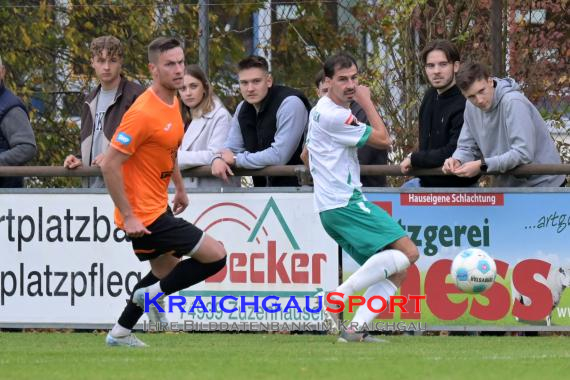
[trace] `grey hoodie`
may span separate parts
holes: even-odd
[[[464,116],[464,124],[458,142],[457,147],[452,157],[463,163],[480,159],[483,155],[488,166],[488,171],[496,171],[504,173],[522,164],[561,164],[560,156],[541,116],[532,103],[523,95],[515,81],[509,78],[502,79],[494,78],[495,89],[491,108],[487,111],[481,110],[468,101],[466,105]],[[529,176],[497,175],[494,180],[493,185],[499,187],[559,187],[563,182],[565,177],[561,175],[533,175]]]

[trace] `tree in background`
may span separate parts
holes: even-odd
[[[389,0],[373,2],[365,0],[315,1],[274,1],[270,3],[270,18],[261,21],[269,35],[272,72],[277,82],[298,88],[314,99],[313,77],[327,56],[341,49],[349,51],[357,57],[363,70],[362,81],[372,87],[376,102],[395,139],[393,159],[397,163],[417,142],[417,113],[426,84],[418,54],[428,40],[447,37],[461,48],[463,60],[476,59],[490,65],[499,59],[510,75],[523,84],[527,96],[538,104],[546,118],[560,120],[569,113],[568,27],[567,0],[532,1],[528,0],[487,0],[478,2],[467,0]],[[118,2],[75,0],[29,0],[0,5],[0,53],[8,70],[7,82],[32,108],[31,118],[38,144],[39,154],[34,164],[60,166],[67,154],[77,152],[79,145],[78,117],[83,97],[95,84],[89,61],[89,42],[96,36],[113,34],[125,43],[124,75],[145,84],[149,83],[146,54],[147,43],[158,35],[174,35],[184,40],[187,62],[198,62],[199,27],[197,2],[132,0]],[[216,91],[231,111],[240,100],[234,64],[254,50],[254,15],[269,3],[262,1],[220,0],[209,5],[209,72]],[[32,187],[79,186],[79,180],[68,178],[38,178],[28,182]],[[491,25],[493,5],[502,10],[500,17],[500,54],[491,55],[493,31]],[[533,14],[544,15],[544,23],[531,22]],[[398,185],[402,178],[390,177],[391,184]]]

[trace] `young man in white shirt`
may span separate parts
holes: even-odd
[[[121,75],[123,62],[124,48],[120,41],[115,36],[102,36],[94,39],[90,44],[91,58],[91,65],[100,84],[86,96],[81,112],[80,155],[68,155],[64,161],[64,168],[73,169],[84,166],[100,166],[110,141],[122,118],[125,113],[144,90],[139,84],[128,80]],[[100,177],[88,177],[84,184],[91,188],[105,188],[104,178]]]
[[[325,230],[361,267],[341,285],[335,291],[344,294],[344,301],[360,290],[367,289],[363,297],[367,299],[378,294],[387,300],[394,294],[405,278],[406,269],[419,258],[417,248],[399,224],[392,219],[386,212],[365,199],[361,191],[360,170],[357,154],[358,147],[366,144],[379,149],[388,149],[391,144],[390,136],[370,97],[370,91],[367,87],[358,85],[358,67],[353,57],[345,53],[339,53],[329,58],[324,64],[325,80],[329,90],[327,95],[322,97],[310,112],[307,145],[309,153],[310,170],[314,181],[314,194],[315,206]],[[381,341],[368,335],[365,328],[377,315],[365,307],[360,307],[352,321],[357,323],[359,331],[348,329],[340,333],[339,342],[361,341],[366,342]],[[349,106],[352,101],[358,102],[364,110],[371,125],[361,124],[351,112]],[[374,308],[382,307],[373,303]]]

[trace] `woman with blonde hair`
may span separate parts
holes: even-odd
[[[178,163],[181,170],[206,165],[210,165],[216,154],[222,150],[230,128],[231,115],[223,105],[220,100],[215,94],[204,72],[198,65],[193,64],[186,67],[184,76],[183,85],[179,90],[179,94],[182,104],[182,114],[186,127],[186,131],[181,145],[178,152]],[[197,178],[191,177],[184,177],[186,188],[205,187],[225,187],[229,186],[240,187],[240,177],[232,177],[229,184],[218,178],[204,177]]]

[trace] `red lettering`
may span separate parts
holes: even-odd
[[[408,297],[408,302],[414,297],[419,297],[411,295],[419,295],[421,292],[421,278],[420,273],[415,263],[408,268],[406,277],[402,284],[400,291],[401,295]],[[413,298],[415,302],[412,312],[410,305],[406,305],[409,311],[404,313],[403,311],[400,315],[400,319],[413,319],[417,320],[421,318],[421,314],[420,312],[421,308],[419,299]],[[422,296],[422,299],[425,299],[425,296]]]
[[[277,259],[276,248],[276,241],[268,241],[268,283],[276,283],[276,279],[278,274],[282,284],[283,283],[291,283],[284,266],[283,262],[287,254],[283,252],[280,256],[278,261]]]
[[[405,305],[407,302],[407,297],[403,296],[390,296],[389,309],[390,313],[394,313],[396,307],[398,307],[399,308],[401,312],[407,312]]]
[[[451,260],[443,259],[433,263],[427,272],[425,279],[425,288],[426,302],[429,308],[436,317],[443,320],[453,320],[458,318],[464,314],[468,306],[468,300],[466,299],[458,303],[451,302],[448,297],[448,294],[464,294],[454,284],[446,283],[446,277],[450,272]]]
[[[540,274],[546,279],[550,270],[551,264],[541,260],[533,259],[524,260],[517,264],[513,270],[512,277],[513,285],[521,295],[528,297],[531,301],[530,305],[525,305],[515,300],[512,312],[513,316],[525,320],[533,321],[545,319],[551,311],[553,306],[553,302],[551,290],[544,284],[539,282],[534,279],[534,274]]]
[[[291,256],[291,279],[293,283],[308,283],[309,274],[306,270],[301,271],[299,268],[307,268],[309,263],[309,258],[307,254],[303,253],[296,253]]]
[[[510,307],[510,298],[509,291],[500,283],[495,282],[490,289],[481,294],[489,300],[488,305],[482,305],[474,296],[469,314],[481,320],[498,320],[504,317],[508,314]],[[504,279],[508,270],[508,263],[499,260],[495,260],[497,270],[497,274]]]
[[[402,317],[400,318],[404,319],[403,315],[418,315],[418,320],[421,315],[421,300],[425,300],[427,296],[423,295],[409,295],[408,298],[408,302],[413,299],[414,303],[413,312],[409,313],[401,313]]]
[[[312,255],[312,283],[315,284],[321,284],[321,268],[322,268],[321,264],[323,264],[327,262],[327,255],[323,253],[316,253]]]
[[[233,283],[247,283],[247,271],[243,270],[237,270],[240,268],[244,268],[247,263],[247,257],[245,253],[235,253],[230,256],[229,262],[230,264],[230,281]]]
[[[388,320],[394,318],[394,314],[389,312],[389,308],[387,306],[381,313],[376,316],[376,319]]]
[[[376,295],[374,296],[373,296],[368,299],[366,304],[368,309],[369,310],[375,313],[380,313],[386,309],[388,305],[386,300],[385,298],[381,296]],[[382,303],[382,307],[378,309],[377,309],[372,306],[372,302],[376,299],[379,299]]]
[[[255,268],[255,262],[259,257],[259,259],[263,259],[265,254],[261,253],[252,253],[250,256],[250,278],[252,283],[264,283],[265,279],[264,272],[262,271],[256,271]]]
[[[269,241],[267,244],[267,253],[263,252],[254,252],[250,254],[241,252],[235,252],[228,255],[227,265],[219,272],[206,280],[207,283],[220,283],[226,280],[229,271],[229,276],[228,281],[232,283],[251,283],[255,284],[264,283],[274,283],[317,284],[321,285],[323,280],[323,268],[327,261],[327,255],[323,253],[319,253],[311,254],[299,252],[291,254],[284,252],[277,256],[276,241]]]
[[[339,292],[331,292],[326,295],[326,300],[329,305],[333,305],[340,306],[337,308],[332,308],[329,306],[326,307],[326,311],[332,313],[339,313],[343,311],[345,306],[343,301],[341,300],[344,296],[344,294]],[[340,300],[338,299],[334,299],[331,297],[336,296],[341,298]]]
[[[366,301],[364,297],[362,296],[357,296],[353,295],[348,297],[348,302],[349,306],[348,310],[349,312],[353,312],[354,308],[354,306],[360,306],[364,305]]]

